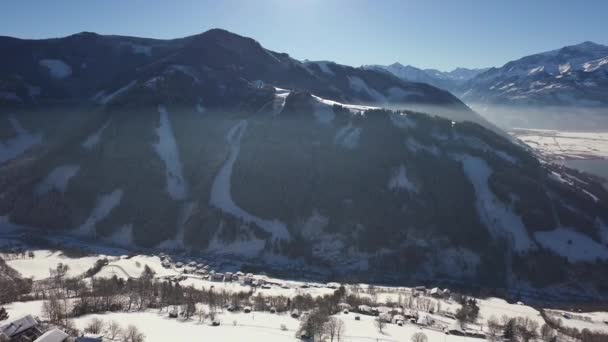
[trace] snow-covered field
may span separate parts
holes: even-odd
[[[186,197],[187,191],[187,187],[183,176],[181,160],[180,161],[176,140],[172,128],[168,112],[164,106],[159,106],[158,110],[160,114],[160,126],[156,129],[159,141],[154,146],[155,150],[165,165],[166,172],[167,190],[172,199],[177,200],[182,200]]]
[[[61,263],[70,266],[66,276],[73,277],[81,275],[95,264],[95,262],[104,256],[90,256],[75,258],[71,258],[64,255],[60,251],[40,250],[35,250],[33,259],[28,257],[15,259],[5,258],[8,265],[20,272],[23,277],[30,277],[36,280],[47,279],[50,275],[49,270],[56,268],[57,264]]]
[[[530,129],[514,129],[511,134],[542,154],[552,159],[595,159],[608,158],[608,132],[575,132],[548,130]]]

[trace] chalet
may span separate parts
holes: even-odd
[[[270,313],[273,314],[277,312],[277,309],[275,307],[271,307],[270,309]]]
[[[163,260],[161,264],[162,266],[162,267],[166,268],[170,268],[171,266],[171,265],[170,261],[166,260]]]
[[[201,276],[207,274],[207,271],[203,269],[199,269],[194,273]]]
[[[343,314],[349,314],[349,310],[348,309],[344,309],[343,312]]]
[[[451,335],[464,336],[466,336],[466,332],[464,330],[458,322],[455,322],[447,328],[447,332]]]
[[[220,320],[218,319],[216,319],[212,321],[211,325],[214,326],[220,326]]]
[[[426,291],[426,290],[425,286],[417,286],[413,289],[417,292],[420,293],[425,293]]]
[[[224,279],[224,274],[222,273],[213,273],[211,276],[211,280],[214,281],[223,281]]]
[[[185,265],[181,262],[177,262],[175,265],[176,268],[181,268]]]
[[[68,334],[56,328],[46,332],[34,341],[35,342],[63,342],[67,340],[69,336]]]
[[[85,334],[84,336],[76,338],[75,342],[103,342],[103,335],[91,334]]]
[[[243,272],[239,271],[234,274],[238,277],[243,277],[245,274]]]
[[[420,315],[416,321],[416,324],[423,326],[428,326],[433,324],[433,319],[430,317],[426,315]]]
[[[429,295],[433,297],[441,297],[443,295],[443,291],[437,287],[433,287],[429,292]]]
[[[352,308],[352,306],[351,305],[347,303],[341,302],[342,303],[338,303],[338,305],[337,305],[340,310],[351,310]]]
[[[200,263],[196,265],[196,268],[199,269],[203,269],[205,265],[202,263]]]
[[[227,272],[226,271],[224,280],[227,281],[232,281],[233,277],[233,273],[231,272]]]
[[[326,287],[332,289],[338,289],[341,285],[339,283],[335,282],[331,282],[326,284]]]
[[[197,263],[194,261],[190,261],[188,264],[188,266],[192,267],[196,267]]]
[[[358,308],[358,312],[362,314],[369,315],[373,315],[373,311],[371,307],[366,305],[359,305]]]
[[[394,323],[400,326],[403,326],[406,319],[405,318],[403,315],[396,315],[392,317],[392,323]]]
[[[169,317],[172,318],[177,318],[178,316],[178,312],[177,308],[173,308],[169,313]]]
[[[251,306],[246,306],[243,308],[243,312],[246,313],[250,313],[252,310]]]
[[[7,323],[0,325],[0,337],[6,336],[8,341],[33,341],[43,333],[39,328],[39,323],[34,317],[30,315],[26,315]]]

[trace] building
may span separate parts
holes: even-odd
[[[26,315],[7,323],[0,325],[0,336],[4,336],[8,337],[9,341],[13,341],[17,342],[24,341],[34,341],[38,337],[42,335],[42,331],[40,331],[39,327],[39,323],[34,317],[30,315]]]
[[[69,336],[68,334],[63,331],[59,329],[55,328],[46,332],[34,341],[35,342],[63,342],[67,340]]]
[[[103,336],[101,335],[89,334],[85,334],[84,336],[76,338],[76,342],[103,342]]]

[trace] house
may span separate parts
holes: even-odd
[[[430,290],[429,294],[434,297],[440,297],[444,294],[443,293],[438,287],[435,287]]]
[[[362,314],[369,315],[373,315],[373,311],[371,307],[366,305],[359,305],[358,308],[358,312]]]
[[[447,332],[452,335],[462,336],[466,336],[466,332],[464,330],[458,322],[455,322],[447,328]]]
[[[169,317],[172,318],[177,318],[178,316],[178,312],[177,308],[174,307],[169,313]]]
[[[294,318],[299,318],[300,315],[299,310],[295,309],[291,311],[291,317]]]
[[[176,268],[181,268],[185,265],[181,262],[177,262],[175,265]]]
[[[224,280],[227,281],[232,281],[233,277],[233,273],[231,272],[227,272],[226,271]]]
[[[214,281],[223,281],[224,279],[224,274],[222,273],[213,273],[211,276],[211,280]]]
[[[67,340],[69,336],[68,334],[56,328],[46,332],[34,341],[35,342],[63,342]]]
[[[329,282],[331,283],[327,283],[326,287],[332,289],[338,289],[341,285],[339,283],[335,282]]]
[[[216,319],[212,321],[211,325],[214,326],[220,326],[220,320],[218,319]]]
[[[190,261],[188,264],[188,266],[192,267],[196,267],[197,263],[194,261]]]
[[[403,315],[396,315],[392,317],[392,323],[399,324],[397,325],[402,326],[406,319]]]
[[[416,324],[424,326],[427,326],[432,325],[433,321],[432,318],[426,315],[422,315],[416,320]]]
[[[273,314],[277,312],[277,309],[275,307],[271,307],[270,309],[270,313]]]
[[[202,263],[200,263],[196,265],[196,268],[199,269],[203,269],[205,265]]]
[[[357,315],[355,316],[355,320],[360,321],[360,317],[361,316]]]
[[[250,313],[252,310],[251,306],[245,306],[243,310],[244,313]]]
[[[33,316],[29,315],[24,316],[7,323],[0,325],[0,336],[4,335],[4,336],[8,337],[10,341],[32,341],[39,337],[42,333],[39,328],[39,323]]]
[[[352,308],[352,306],[351,305],[347,303],[341,302],[342,303],[338,303],[338,305],[337,305],[340,310],[351,310]]]
[[[89,334],[85,334],[84,336],[76,338],[75,342],[103,342],[103,335]]]

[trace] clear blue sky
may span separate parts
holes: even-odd
[[[552,0],[269,0],[0,0],[0,34],[25,38],[42,38],[63,36],[82,31],[161,38],[174,38],[199,33],[214,27],[219,27],[256,39],[266,47],[275,51],[286,52],[298,59],[329,60],[356,66],[363,64],[388,64],[396,61],[426,68],[451,69],[458,66],[469,67],[499,66],[510,60],[527,55],[589,40],[608,45],[608,0],[582,0],[576,1]]]

